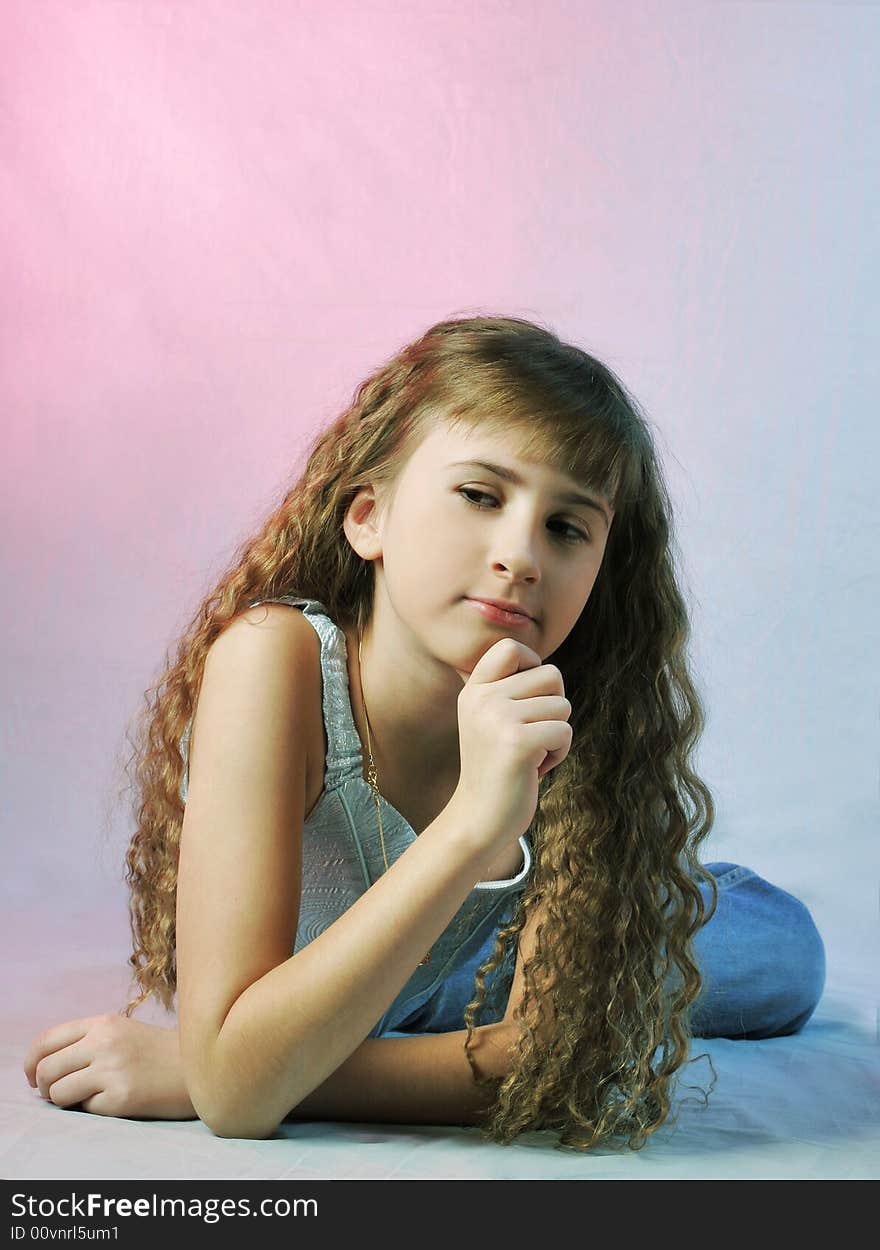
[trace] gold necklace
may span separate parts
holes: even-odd
[[[361,672],[361,641],[360,634],[358,634],[358,674],[362,703],[366,724],[368,744],[369,765],[367,781],[373,790],[376,807],[382,852],[386,872],[389,868],[385,847],[381,813],[379,798],[378,778],[371,748],[371,739],[368,715],[364,699]],[[431,955],[430,950],[420,962],[418,968],[430,963]]]

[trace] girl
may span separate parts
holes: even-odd
[[[137,995],[119,1014],[72,1021],[42,1033],[24,1061],[28,1080],[55,1104],[116,1116],[199,1117],[219,1136],[267,1137],[285,1117],[475,1124],[499,1144],[538,1127],[558,1129],[560,1145],[583,1150],[621,1141],[638,1150],[669,1115],[674,1084],[694,1034],[766,1038],[802,1028],[822,994],[825,949],[805,906],[740,865],[701,865],[696,852],[714,824],[713,798],[690,764],[705,718],[687,663],[688,616],[673,564],[672,511],[647,423],[610,369],[541,326],[520,319],[480,317],[440,322],[364,381],[348,410],[314,441],[304,473],[196,613],[144,716],[137,748],[138,820],[127,858]],[[130,1019],[148,995],[177,1010],[179,1032]]]

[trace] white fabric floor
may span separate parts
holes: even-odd
[[[678,1124],[661,1128],[640,1152],[575,1154],[555,1148],[553,1133],[531,1133],[505,1148],[482,1140],[477,1129],[442,1126],[289,1122],[272,1140],[217,1139],[199,1120],[179,1122],[114,1119],[58,1107],[41,1099],[25,1080],[22,1064],[29,1043],[41,1030],[64,1020],[116,1009],[128,996],[125,950],[96,939],[114,927],[99,916],[60,918],[31,909],[6,914],[7,948],[17,956],[6,964],[6,1020],[0,1052],[0,1176],[9,1179],[551,1179],[658,1178],[866,1179],[880,1176],[880,1055],[873,978],[865,969],[865,948],[844,918],[808,902],[825,940],[828,966],[825,995],[805,1029],[799,1035],[762,1041],[697,1040],[692,1053],[710,1053],[719,1079],[705,1107],[699,1089],[710,1085],[711,1072],[705,1059],[688,1066],[680,1083]],[[162,1011],[140,1008],[136,1017],[151,1023],[174,1024]],[[60,932],[78,935],[58,951]]]

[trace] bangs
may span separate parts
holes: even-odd
[[[452,428],[460,427],[503,439],[515,457],[566,474],[587,491],[603,498],[617,515],[628,500],[636,500],[641,479],[639,450],[632,442],[632,419],[624,420],[606,393],[594,404],[566,397],[567,402],[561,403],[558,395],[524,396],[521,384],[478,388],[471,379],[468,398],[451,405],[437,403],[434,416]]]

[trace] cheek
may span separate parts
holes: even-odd
[[[407,502],[405,524],[397,523],[386,537],[384,548],[384,567],[389,586],[421,591],[431,600],[447,600],[450,595],[465,594],[469,586],[462,584],[468,562],[464,556],[469,547],[461,530],[461,520],[449,506],[435,498],[427,500],[423,491],[421,496],[413,495]]]
[[[566,576],[561,577],[557,583],[554,597],[558,595],[557,601],[560,607],[560,619],[569,622],[569,628],[573,626],[579,618],[592,592],[599,569],[591,562],[588,566],[577,569],[570,568]]]

